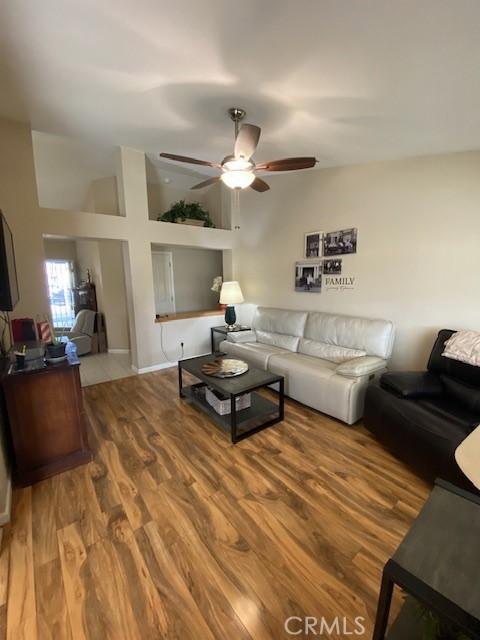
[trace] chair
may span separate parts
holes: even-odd
[[[80,356],[90,353],[92,349],[92,337],[94,334],[96,312],[88,309],[81,309],[76,316],[74,324],[71,330],[66,336],[77,345],[77,354]]]
[[[458,447],[480,425],[480,367],[443,356],[446,341],[456,332],[443,329],[439,333],[431,353],[426,371],[411,371],[389,372],[381,376],[379,384],[372,384],[367,390],[364,415],[364,425],[395,454],[415,468],[418,474],[429,480],[439,477],[469,489],[473,488],[457,465],[454,454]]]

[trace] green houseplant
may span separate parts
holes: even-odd
[[[189,219],[203,221],[203,227],[216,227],[211,219],[208,211],[204,209],[200,203],[196,202],[188,203],[184,200],[180,200],[177,202],[173,203],[168,211],[157,217],[158,221],[170,222],[172,223],[183,222]]]
[[[61,336],[54,336],[49,344],[47,344],[47,351],[50,358],[57,358],[65,356],[65,352],[66,344],[64,340],[63,341]]]

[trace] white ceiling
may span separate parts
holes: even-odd
[[[0,11],[0,115],[30,121],[36,130],[145,149],[153,159],[160,150],[218,160],[232,149],[233,129],[223,112],[230,106],[239,105],[248,109],[248,120],[262,127],[263,133],[256,161],[295,155],[316,155],[322,167],[424,154],[480,148],[480,1],[474,0],[177,0],[170,2],[156,0],[2,0]]]

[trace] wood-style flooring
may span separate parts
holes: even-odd
[[[283,627],[288,616],[367,618],[365,638],[370,639],[382,567],[406,532],[429,492],[429,488],[387,452],[361,426],[349,427],[287,399],[285,421],[234,446],[201,412],[178,399],[176,369],[94,385],[83,390],[90,424],[90,443],[96,455],[92,463],[14,493],[12,523],[4,529],[0,558],[0,637],[10,640],[145,640],[165,638],[172,640],[276,640],[290,637]]]

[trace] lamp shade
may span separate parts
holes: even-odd
[[[233,189],[243,189],[251,185],[255,178],[254,173],[248,170],[233,170],[222,173],[221,180],[229,187]]]
[[[232,305],[242,303],[244,302],[244,298],[238,281],[232,281],[228,282],[223,282],[220,295],[220,304]]]
[[[477,489],[480,489],[480,467],[479,463],[480,455],[480,424],[462,442],[457,448],[455,452],[455,459],[461,470]]]

